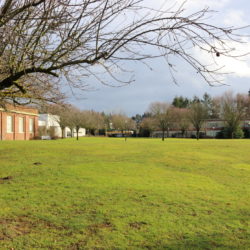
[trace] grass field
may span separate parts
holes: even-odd
[[[78,141],[69,139],[53,141],[32,141],[0,142],[0,249],[196,249],[250,249],[250,140],[195,140],[167,139],[164,143],[159,139],[129,139],[126,143],[124,139],[106,138],[82,138]]]

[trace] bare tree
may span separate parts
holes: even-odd
[[[130,74],[126,81],[119,79],[117,73],[125,71],[122,67],[124,61],[145,61],[152,58],[165,57],[174,82],[176,80],[173,73],[175,69],[172,58],[179,57],[191,66],[207,83],[212,84],[221,82],[218,76],[221,72],[216,64],[208,65],[200,60],[193,52],[194,47],[210,54],[214,60],[219,56],[232,56],[233,47],[231,41],[238,44],[241,40],[237,33],[238,29],[230,27],[226,28],[211,24],[209,17],[213,13],[207,7],[191,14],[185,14],[185,1],[180,5],[171,5],[167,1],[164,7],[158,10],[148,7],[145,0],[50,0],[1,0],[0,5],[0,95],[2,99],[11,99],[18,103],[27,100],[42,99],[53,101],[58,99],[62,91],[60,83],[66,79],[72,88],[86,89],[87,84],[86,80],[90,75],[102,83],[111,85],[105,79],[103,71],[120,84],[126,84],[132,81]]]
[[[170,104],[161,102],[153,102],[155,103],[151,103],[149,107],[149,111],[152,115],[153,119],[154,118],[156,126],[162,131],[162,141],[164,141],[165,137],[165,132],[167,132],[167,138],[169,135],[169,130],[174,121],[174,115],[172,107],[171,108]]]
[[[125,141],[127,139],[127,135],[129,130],[134,130],[136,127],[135,121],[130,118],[124,114],[119,113],[117,114],[113,114],[111,115],[111,119],[112,127],[115,129],[120,130],[125,137]]]
[[[196,131],[196,137],[198,141],[200,137],[200,131],[202,127],[203,123],[204,123],[208,116],[207,115],[207,110],[205,104],[201,102],[195,102],[190,105],[190,107],[189,114],[188,114],[190,122],[191,122],[194,127]]]
[[[66,127],[70,127],[71,123],[72,125],[71,117],[72,109],[74,109],[72,105],[63,103],[60,104],[46,105],[43,106],[42,111],[54,115],[53,119],[58,123],[61,129],[61,138],[64,138],[65,136],[65,131]]]
[[[112,129],[121,130],[121,131],[124,130],[125,126],[124,124],[125,124],[126,119],[128,119],[128,117],[126,115],[122,114],[112,114],[111,117],[110,122],[111,120],[111,123]]]
[[[230,138],[232,139],[235,137],[236,133],[240,128],[240,123],[247,113],[246,100],[248,100],[248,97],[243,95],[237,94],[239,95],[234,96],[232,92],[228,92],[221,96],[221,98],[222,116],[224,120],[226,128]]]
[[[81,128],[85,128],[87,124],[88,120],[88,111],[82,111],[77,108],[73,107],[75,108],[71,109],[71,120],[72,124],[74,124],[76,132],[76,139],[79,140],[79,131]]]
[[[181,133],[182,137],[186,137],[187,135],[187,130],[188,130],[190,126],[190,122],[188,114],[189,114],[189,110],[186,108],[176,108],[175,110],[174,108],[175,116],[175,126],[181,130]]]
[[[154,119],[151,117],[145,117],[144,119],[143,117],[142,123],[141,121],[140,127],[142,131],[141,132],[143,136],[147,136],[151,137],[152,135],[152,133],[156,126],[155,123]]]
[[[92,131],[93,135],[95,135],[99,133],[99,130],[105,128],[104,123],[104,118],[102,114],[98,112],[91,110],[92,111],[87,111],[88,115],[88,121],[86,125],[87,125],[88,129]]]
[[[242,106],[244,107],[243,110],[244,108],[243,118],[248,119],[250,118],[250,94],[237,94],[236,97],[238,103],[242,108]]]

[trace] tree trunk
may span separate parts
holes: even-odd
[[[76,127],[76,131],[77,137],[76,139],[79,140],[79,129],[80,128]]]
[[[165,130],[163,130],[162,137],[162,141],[166,140],[165,139]]]
[[[70,128],[71,139],[73,136],[73,128]]]
[[[199,136],[200,130],[198,129],[197,128],[196,135],[197,140],[199,140]]]
[[[185,130],[181,130],[182,138],[184,138]]]
[[[63,140],[64,136],[64,129],[66,128],[61,127],[61,137]]]

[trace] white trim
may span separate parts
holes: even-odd
[[[35,116],[39,116],[39,114],[32,113],[19,111],[15,110],[6,110],[2,108],[0,108],[0,111],[8,112],[13,113],[21,114]]]

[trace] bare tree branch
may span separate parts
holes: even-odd
[[[165,4],[161,10],[150,9],[144,4],[144,0],[61,0],[52,0],[48,1],[42,0],[6,0],[0,3],[0,93],[8,98],[15,96],[19,91],[21,95],[29,92],[33,84],[24,84],[24,82],[34,78],[37,74],[47,76],[51,82],[50,86],[58,89],[58,81],[66,77],[72,87],[77,86],[86,86],[85,80],[92,75],[102,83],[108,85],[114,85],[113,83],[131,83],[131,76],[125,81],[118,73],[113,71],[112,65],[122,68],[123,61],[140,61],[148,65],[147,60],[162,57],[166,58],[166,64],[169,68],[173,81],[177,83],[175,78],[176,66],[172,61],[176,56],[188,64],[209,84],[221,83],[221,76],[226,73],[216,62],[217,56],[238,57],[243,55],[236,55],[231,43],[241,43],[242,36],[238,34],[239,28],[217,26],[212,24],[208,18],[214,13],[207,8],[202,9],[192,14],[185,14],[185,0],[180,6]],[[194,47],[209,54],[214,63],[207,66],[203,61],[194,54]],[[104,81],[103,77],[97,76],[97,69],[100,65],[111,78],[112,83]],[[76,75],[81,76],[81,82],[75,83]]]

